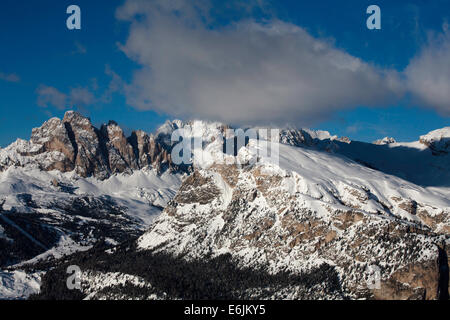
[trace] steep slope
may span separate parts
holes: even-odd
[[[435,130],[425,135],[421,136],[419,142],[429,147],[432,151],[434,155],[447,155],[450,151],[450,127],[446,127],[441,129]]]
[[[450,187],[450,156],[449,151],[450,131],[449,126],[429,133],[420,137],[419,141],[411,142],[397,142],[392,138],[383,139],[374,144],[356,141],[341,141],[338,139],[329,138],[325,139],[313,139],[313,142],[306,145],[318,150],[323,150],[343,155],[357,162],[366,166],[388,174],[397,176],[401,178],[416,184],[429,187]],[[294,143],[289,143],[292,145],[299,145]]]
[[[49,172],[26,168],[10,168],[0,175],[0,194],[1,204],[0,223],[2,234],[0,241],[2,248],[0,267],[10,266],[38,256],[35,260],[53,258],[85,248],[89,248],[101,239],[106,239],[113,244],[119,243],[142,233],[159,214],[168,201],[174,197],[182,176],[168,173],[158,175],[155,170],[145,170],[137,171],[130,175],[121,174],[102,181],[92,178],[83,178],[73,173]]]
[[[73,172],[63,173],[56,171],[49,172],[31,168],[11,168],[0,174],[0,283],[3,282],[6,291],[0,291],[0,298],[19,298],[26,294],[35,293],[36,285],[43,273],[59,259],[75,252],[88,250],[102,242],[110,246],[135,238],[143,233],[175,194],[180,184],[181,175],[167,172],[160,175],[155,170],[145,169],[129,174],[119,174],[104,180],[93,178],[82,178]],[[27,276],[22,276],[24,269]]]
[[[99,253],[102,263],[91,260],[83,265],[83,294],[93,298],[217,298],[217,287],[222,286],[225,297],[236,298],[338,299],[343,298],[409,299],[437,299],[441,271],[437,263],[441,250],[450,244],[450,199],[446,189],[427,189],[363,166],[344,157],[326,152],[279,144],[280,161],[278,165],[263,157],[254,165],[239,166],[213,163],[206,168],[203,162],[190,176],[185,178],[177,194],[146,233],[133,244],[117,248],[107,255]],[[153,276],[149,276],[146,265],[164,265],[166,262],[175,267],[177,276],[172,275],[167,282],[183,282],[183,289],[159,282],[162,272],[151,269]],[[196,291],[178,272],[189,274],[194,265],[201,264],[208,276],[196,279]],[[235,284],[234,275],[241,275],[251,269],[258,274],[259,282],[241,280],[241,285]],[[237,157],[242,160],[254,157],[254,140],[250,140],[247,148],[241,148]],[[206,159],[215,158],[221,147],[212,143],[204,150]],[[117,261],[140,261],[132,268],[125,267]],[[103,286],[101,279],[107,278],[113,271],[116,279]],[[140,285],[122,285],[126,278],[134,278]],[[220,260],[224,267],[217,269]]]
[[[450,228],[450,169],[448,150],[448,128],[437,130],[412,143],[397,143],[392,138],[369,144],[333,136],[325,131],[287,129],[279,131],[280,143],[274,141],[268,154],[279,154],[279,162],[267,157],[255,139],[245,139],[245,147],[228,151],[225,144],[237,140],[222,123],[195,121],[168,121],[152,135],[136,130],[128,138],[113,120],[96,129],[88,119],[75,112],[67,112],[62,121],[54,117],[33,131],[30,141],[19,140],[0,152],[0,244],[2,248],[0,279],[5,285],[4,297],[23,297],[36,291],[37,284],[43,275],[42,297],[60,297],[169,299],[226,298],[340,299],[344,298],[413,299],[434,299],[441,296],[445,284]],[[193,154],[187,154],[188,163],[177,165],[172,160],[172,135],[177,128]],[[68,292],[65,284],[67,264],[77,264],[83,269],[83,288],[81,293]],[[46,274],[49,266],[57,267]]]
[[[385,175],[342,158],[325,153],[280,145],[280,166],[262,163],[252,167],[240,169],[230,166],[214,166],[210,169],[197,171],[184,182],[175,198],[165,210],[163,214],[137,242],[140,249],[170,252],[178,256],[194,258],[231,253],[243,267],[265,265],[273,273],[288,270],[292,272],[306,271],[325,263],[337,267],[345,291],[354,298],[369,294],[379,298],[436,298],[438,271],[435,267],[439,249],[436,245],[449,240],[450,228],[450,202],[448,193],[438,193],[417,186],[395,177]],[[381,288],[367,293],[364,278],[369,273],[363,272],[373,264],[381,269]]]

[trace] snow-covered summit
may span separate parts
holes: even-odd
[[[391,137],[385,137],[382,139],[380,139],[373,142],[373,144],[378,145],[385,145],[389,144],[396,143],[396,142],[395,138]]]
[[[446,127],[444,128],[432,131],[425,135],[421,136],[419,142],[427,146],[432,149],[435,154],[447,154],[450,150],[450,127]]]
[[[429,141],[436,141],[441,140],[445,138],[450,138],[450,127],[446,127],[432,131],[427,134],[420,137],[420,140]]]

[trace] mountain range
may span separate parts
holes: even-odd
[[[255,152],[258,148],[256,139],[248,139],[243,147],[231,154],[224,152],[223,137],[232,126],[216,122],[169,120],[153,134],[134,130],[128,138],[114,120],[96,129],[89,119],[76,112],[68,111],[63,119],[53,118],[33,130],[29,141],[19,139],[0,151],[0,298],[11,299],[218,299],[448,299],[448,262],[450,231],[450,126],[423,135],[415,142],[402,143],[387,137],[371,143],[353,141],[346,137],[339,138],[327,132],[293,128],[279,129],[279,140],[267,144],[280,155],[277,163]],[[180,165],[173,162],[171,136],[176,129],[183,129],[184,138],[202,138],[201,148],[192,150],[193,164]],[[69,290],[66,285],[68,265],[78,265],[82,271],[80,290]]]

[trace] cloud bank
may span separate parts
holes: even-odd
[[[292,122],[311,123],[343,108],[349,108],[359,105],[376,105],[395,98],[402,91],[395,72],[376,68],[336,48],[332,44],[314,38],[300,27],[277,20],[258,23],[251,20],[242,21],[219,29],[212,29],[202,22],[201,15],[191,8],[186,15],[180,14],[181,1],[172,6],[159,6],[157,2],[130,0],[118,12],[118,18],[132,22],[129,38],[122,48],[127,55],[141,65],[142,69],[136,72],[132,83],[127,87],[127,103],[140,109],[152,109],[182,118],[197,117],[241,124],[281,123]]]
[[[443,26],[444,33],[439,35],[432,35],[427,45],[422,50],[410,63],[405,72],[409,91],[417,98],[419,102],[434,109],[444,116],[450,116],[450,33],[446,25]]]
[[[191,6],[192,2],[128,0],[117,12],[117,18],[131,23],[129,37],[121,47],[128,57],[137,62],[141,66],[125,89],[128,104],[142,110],[152,109],[175,117],[212,119],[234,124],[275,124],[295,123],[299,125],[309,125],[325,119],[337,111],[358,106],[381,106],[395,102],[409,92],[421,102],[443,113],[449,110],[450,58],[448,37],[437,43],[431,44],[416,57],[404,72],[376,67],[335,47],[326,40],[314,38],[301,27],[272,18],[259,22],[250,17],[219,28],[210,22],[215,18],[210,15],[210,2],[204,0]],[[243,10],[247,13],[252,9],[247,5]]]

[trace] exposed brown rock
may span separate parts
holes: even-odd
[[[108,157],[109,167],[112,173],[118,173],[130,171],[139,168],[137,159],[132,146],[128,141],[124,134],[122,129],[114,121],[110,121],[107,125],[102,125],[101,130],[102,137],[104,141]]]
[[[138,162],[140,167],[145,167],[154,163],[155,163],[157,155],[162,151],[161,145],[155,142],[154,136],[148,134],[141,130],[133,131],[129,139],[130,143],[132,144],[135,149],[137,153]]]
[[[205,177],[198,171],[194,171],[194,173],[187,177],[184,181],[177,194],[174,199],[175,202],[180,203],[197,203],[204,204],[208,203],[218,196],[220,192],[215,185],[211,181],[210,177]]]
[[[43,124],[40,128],[32,129],[31,142],[37,145],[42,145],[42,147],[37,153],[51,152],[55,151],[63,154],[62,160],[51,163],[43,169],[46,170],[59,170],[63,172],[72,171],[74,168],[74,162],[76,151],[70,138],[67,130],[63,122],[57,118],[52,118]],[[32,156],[33,154],[28,154],[28,156]]]
[[[398,205],[398,207],[413,215],[416,215],[417,209],[417,202],[413,200],[406,200],[404,201]]]
[[[437,288],[439,277],[439,272],[438,267],[435,261],[430,261],[421,263],[412,264],[395,272],[387,281],[381,281],[379,289],[373,289],[374,299],[391,300],[405,300],[416,299],[435,300],[437,297]]]
[[[107,162],[101,148],[100,144],[99,135],[96,129],[94,128],[89,119],[76,112],[69,111],[64,116],[63,120],[70,135],[72,135],[77,149],[75,163],[76,172],[83,177],[94,175],[100,178],[104,178],[108,176],[108,169]]]
[[[346,229],[356,223],[364,219],[364,215],[361,213],[357,211],[347,211],[336,215],[336,220],[334,224],[334,225],[340,229]]]

